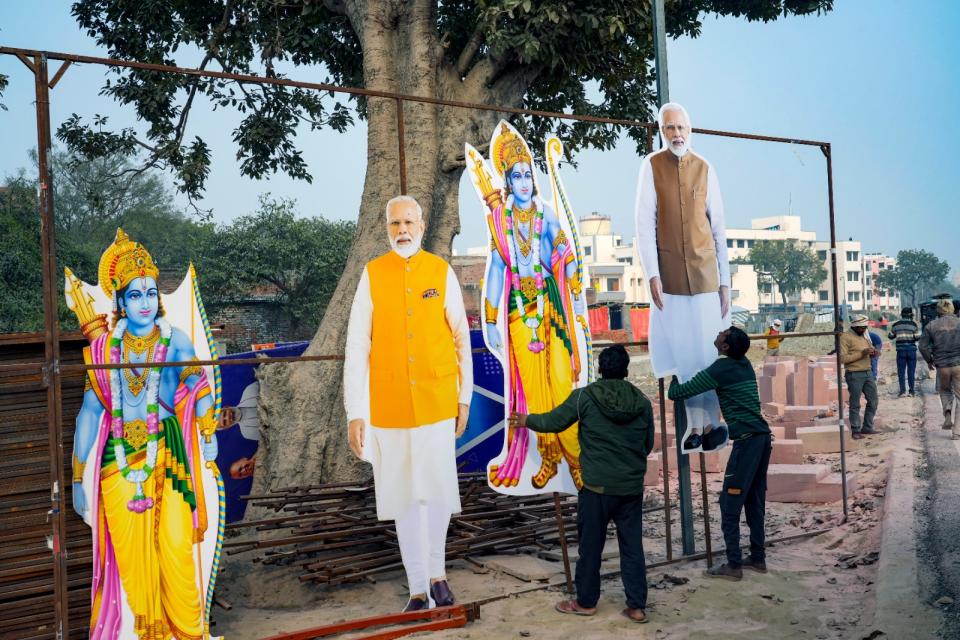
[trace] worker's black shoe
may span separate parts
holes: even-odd
[[[733,567],[726,563],[712,567],[704,571],[704,576],[712,578],[720,578],[733,581],[737,581],[741,580],[743,575],[741,567]]]
[[[864,435],[875,435],[879,433],[878,431],[872,428],[869,428],[865,427],[861,429],[860,433]]]
[[[695,449],[700,447],[702,443],[702,436],[698,433],[692,433],[686,440],[683,444],[683,449],[688,450]]]
[[[742,567],[748,569],[761,573],[767,573],[767,568],[764,560],[756,560],[751,557],[744,560]]]

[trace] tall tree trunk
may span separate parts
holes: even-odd
[[[280,488],[370,477],[370,467],[353,458],[347,443],[342,383],[342,360],[273,365],[260,368],[260,412],[262,437],[257,458],[253,493]],[[371,2],[361,18],[351,18],[363,44],[366,88],[519,106],[532,73],[501,76],[491,86],[488,81],[494,73],[480,73],[461,79],[451,65],[443,62],[443,52],[437,37],[432,2]],[[459,183],[463,168],[463,142],[475,144],[485,140],[500,116],[492,111],[478,112],[419,103],[405,103],[404,115],[407,191],[421,203],[427,227],[424,245],[427,250],[448,258],[454,236],[459,232]],[[367,166],[356,235],[343,272],[307,355],[343,355],[350,304],[365,263],[388,250],[384,212],[385,202],[401,192],[396,104],[393,99],[371,98],[368,104]]]

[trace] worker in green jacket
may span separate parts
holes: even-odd
[[[525,427],[540,433],[558,433],[578,423],[583,485],[578,498],[577,522],[579,541],[579,557],[576,564],[576,598],[557,602],[556,609],[562,613],[590,616],[595,614],[600,592],[600,565],[609,521],[613,520],[616,525],[620,553],[621,573],[627,606],[621,613],[634,622],[646,622],[647,583],[642,538],[642,506],[646,460],[654,445],[653,411],[651,403],[643,393],[626,380],[630,356],[621,344],[604,348],[599,357],[600,380],[574,390],[564,402],[551,411],[543,414],[512,414],[510,421],[512,427]]]

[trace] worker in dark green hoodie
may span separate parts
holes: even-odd
[[[610,519],[616,524],[620,554],[621,572],[627,605],[622,614],[634,622],[646,622],[647,585],[642,537],[642,505],[646,460],[654,445],[653,413],[651,403],[643,393],[626,380],[630,356],[620,344],[603,349],[599,357],[600,380],[573,391],[565,401],[550,412],[541,414],[512,414],[510,424],[545,433],[558,433],[579,422],[580,459],[584,485],[579,494],[577,520],[579,543],[579,557],[576,564],[576,598],[559,602],[555,607],[560,612],[588,616],[595,615],[600,593],[600,563]]]

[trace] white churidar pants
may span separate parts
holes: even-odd
[[[451,514],[461,512],[455,448],[455,420],[451,418],[435,423],[412,428],[370,428],[364,453],[373,468],[378,520],[395,520],[401,554],[411,595],[429,592],[429,579],[445,576],[445,541]]]
[[[718,333],[730,326],[730,316],[721,317],[719,295],[715,291],[690,296],[663,294],[664,307],[662,311],[651,304],[649,347],[654,375],[659,378],[667,378],[676,375],[681,383],[687,381],[711,364],[718,356],[714,341]],[[701,432],[705,426],[715,426],[721,424],[719,403],[716,393],[712,391],[685,401],[688,434],[691,430]]]

